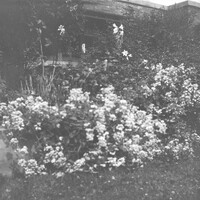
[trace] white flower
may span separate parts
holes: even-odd
[[[94,134],[88,134],[87,132],[86,137],[87,141],[93,141],[94,139]]]
[[[120,36],[123,36],[124,35],[124,31],[122,30],[119,32]]]
[[[116,121],[117,119],[116,115],[115,114],[111,114],[110,113],[109,118],[111,121]]]
[[[63,139],[62,135],[61,137],[60,135],[59,140],[62,141]]]
[[[144,59],[142,62],[142,64],[146,65],[148,62],[149,61]]]
[[[13,138],[10,140],[10,144],[13,145],[17,145],[19,142],[17,138]]]
[[[119,27],[119,29],[124,30],[124,26],[121,24]]]
[[[64,172],[59,172],[54,174],[56,177],[57,178],[63,177],[65,175]]]
[[[75,171],[77,170],[81,170],[79,169],[84,165],[86,160],[84,159],[86,158],[81,158],[79,159],[74,162],[74,166],[73,166]]]
[[[125,49],[122,53],[123,56],[127,58],[125,59],[129,60],[130,57],[132,57],[132,54],[128,54],[130,53],[126,50]]]
[[[35,130],[37,131],[41,130],[41,122],[37,122],[34,126]]]
[[[122,131],[124,128],[123,124],[118,124],[116,127],[117,130]]]
[[[90,123],[84,123],[84,127],[86,127],[90,126]]]
[[[89,102],[90,96],[89,98],[89,94],[88,92],[84,92],[83,94],[82,88],[75,88],[70,90],[70,95],[67,101],[65,101],[69,104],[74,101],[74,102],[78,102],[82,103],[85,102]]]
[[[26,146],[22,146],[24,147],[20,149],[17,149],[17,152],[23,155],[30,153],[28,152],[28,148]]]
[[[65,156],[64,155],[63,151],[63,147],[62,147],[60,142],[58,143],[57,143],[55,147],[50,146],[46,145],[45,149],[44,147],[45,154],[44,163],[52,163],[55,167],[59,168],[65,166],[66,164],[66,160],[67,160]]]
[[[85,55],[86,52],[86,46],[84,42],[82,45],[82,50]]]
[[[113,32],[115,34],[117,34],[119,30],[118,26],[114,23],[113,26],[114,27]]]
[[[32,159],[28,160],[23,159],[19,159],[18,161],[18,165],[22,167],[24,169],[25,173],[26,176],[28,177],[32,175],[40,174],[44,174],[46,173],[42,170],[46,170],[45,169],[44,165],[41,165],[39,166],[36,160]]]
[[[128,55],[128,51],[124,50],[122,53],[123,56],[127,57]]]
[[[63,25],[60,25],[58,28],[59,33],[60,31],[60,35],[64,35],[65,33],[65,29]]]

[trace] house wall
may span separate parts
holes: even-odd
[[[154,10],[159,10],[165,12],[172,13],[180,16],[180,17],[189,19],[191,15],[196,15],[193,19],[193,24],[194,26],[200,23],[200,3],[191,1],[184,1],[184,2],[168,6],[164,6],[159,4],[157,4],[142,0],[82,0],[85,2],[83,7],[87,16],[93,17],[106,18],[114,19],[118,19],[122,18],[127,11],[128,7],[142,14],[145,13],[150,13]],[[184,24],[180,24],[181,27]]]
[[[84,7],[83,7],[85,11],[90,12],[104,14],[104,16],[106,15],[119,16],[123,16],[126,11],[127,8],[129,7],[133,8],[142,12],[148,13],[152,11],[154,9],[165,10],[168,8],[165,6],[141,0],[85,0]]]

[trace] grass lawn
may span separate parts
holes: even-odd
[[[177,162],[179,163],[167,164],[150,163],[143,168],[131,172],[120,169],[111,171],[107,171],[97,174],[77,173],[73,174],[69,174],[64,177],[56,179],[51,176],[47,176],[35,177],[28,180],[24,180],[19,178],[11,179],[2,179],[1,184],[1,200],[82,200],[155,200],[200,200],[200,159],[196,158]]]

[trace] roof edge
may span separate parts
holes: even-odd
[[[164,6],[164,5],[151,2],[147,1],[135,0],[117,0],[117,2],[119,2],[128,4],[137,5],[150,8],[158,9],[167,10],[168,6]]]
[[[145,7],[154,8],[154,9],[169,10],[179,8],[187,6],[191,6],[195,7],[200,8],[200,3],[198,2],[193,1],[191,0],[187,0],[179,3],[175,3],[171,5],[167,6],[164,6],[164,5],[151,2],[147,1],[139,0],[117,0],[117,2],[120,2],[128,4],[137,5]]]
[[[182,2],[173,4],[173,5],[168,6],[168,10],[180,8],[187,6],[191,6],[195,7],[200,8],[200,3],[198,2],[193,1],[189,0]]]

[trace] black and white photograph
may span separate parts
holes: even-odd
[[[0,0],[0,200],[200,200],[200,0]]]

